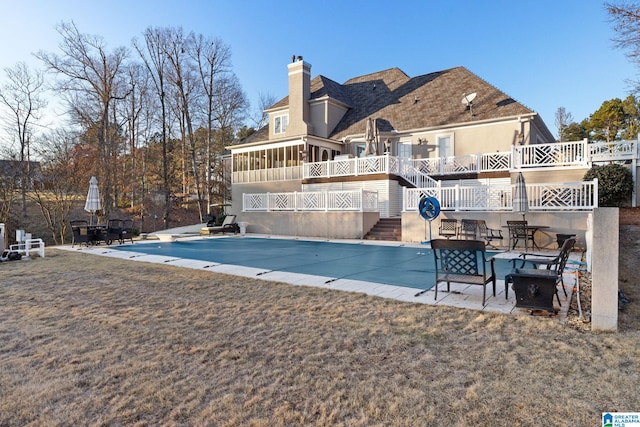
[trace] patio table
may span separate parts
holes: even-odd
[[[107,239],[107,226],[103,225],[91,225],[87,227],[89,239],[89,243],[93,245],[98,245],[102,241],[106,243]]]
[[[525,227],[527,231],[527,232],[532,231],[532,236],[534,236],[535,238],[535,233],[536,235],[537,231],[551,228],[550,226],[540,225],[526,225]],[[536,243],[534,238],[532,240],[533,246],[534,248],[541,249]],[[501,227],[504,228],[509,229],[509,225],[505,225]]]

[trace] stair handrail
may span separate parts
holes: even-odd
[[[406,180],[410,183],[416,188],[436,188],[441,186],[441,182],[432,178],[428,175],[419,169],[415,167],[409,159],[402,159],[400,163],[401,163],[399,170],[400,176]]]

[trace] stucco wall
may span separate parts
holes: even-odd
[[[376,212],[243,212],[238,215],[237,221],[244,221],[248,223],[247,232],[263,234],[308,237],[347,239],[362,239],[367,232],[377,223],[380,215]]]
[[[593,211],[593,225],[592,278],[592,303],[591,310],[592,330],[597,331],[616,331],[618,318],[618,288],[619,266],[619,208],[600,208]]]
[[[548,168],[543,170],[533,171],[524,170],[523,173],[527,184],[538,183],[552,183],[575,182],[583,181],[584,174],[589,170],[586,168],[575,169],[561,168]],[[516,183],[517,173],[512,173],[512,183]]]
[[[527,212],[526,219],[531,225],[549,225],[549,229],[539,230],[536,234],[536,244],[542,248],[557,249],[556,234],[575,234],[577,239],[576,248],[586,248],[585,234],[587,227],[588,212]],[[432,221],[432,238],[439,238],[438,229],[442,218],[464,219],[484,219],[489,228],[500,229],[504,237],[502,246],[506,247],[509,243],[506,225],[507,220],[522,220],[522,215],[514,212],[451,212],[447,211],[441,213],[439,217]],[[429,223],[421,218],[417,212],[402,212],[402,241],[419,242],[429,239]],[[496,246],[500,245],[493,241]]]
[[[453,134],[455,155],[464,155],[481,153],[502,152],[511,150],[513,144],[517,143],[517,136],[521,129],[521,123],[516,119],[511,121],[498,123],[484,123],[473,126],[469,126],[447,129],[440,129],[433,131],[416,134],[411,137],[413,144],[412,149],[413,155],[417,158],[437,157],[437,137],[442,135]],[[427,145],[417,145],[419,137],[428,140]],[[406,141],[408,138],[400,138],[401,141]]]

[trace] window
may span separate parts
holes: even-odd
[[[285,132],[288,125],[288,115],[282,115],[274,118],[274,134],[280,134]]]
[[[398,156],[402,159],[410,159],[412,155],[412,145],[411,141],[402,141],[397,144]]]
[[[445,135],[441,135],[437,136],[438,157],[449,157],[455,155],[454,146],[454,141],[453,134],[447,134]]]

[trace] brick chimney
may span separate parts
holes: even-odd
[[[309,102],[310,96],[310,74],[311,64],[304,61],[301,56],[295,57],[294,55],[293,62],[288,65],[289,99],[289,120],[286,132],[287,136],[306,135],[310,134],[312,129],[310,122]]]

